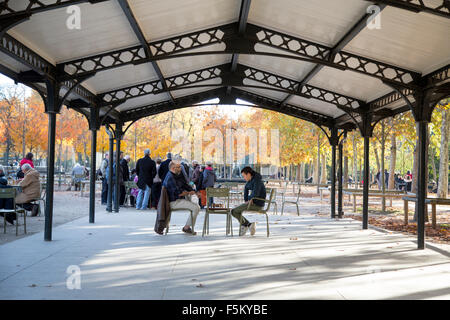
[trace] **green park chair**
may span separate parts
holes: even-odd
[[[250,203],[249,202],[248,209],[244,211],[249,212],[251,212],[259,214],[263,214],[266,216],[267,230],[267,237],[269,237],[269,226],[268,215],[267,213],[269,212],[271,204],[273,203],[273,198],[275,193],[275,189],[266,188],[266,191],[269,192],[269,199],[264,199],[255,197],[255,198],[252,199],[260,200],[264,201],[267,205],[267,207],[265,208],[263,207],[259,210],[253,210],[249,209],[250,205]]]
[[[295,201],[293,200],[286,200],[285,196],[287,195],[284,193],[283,192],[282,198],[282,202],[281,215],[283,215],[284,207],[284,205],[287,203],[294,204],[296,205],[297,213],[298,217],[299,215],[299,208],[298,204],[301,193],[301,189],[300,186],[297,192],[297,196]]]
[[[226,188],[206,188],[206,195],[207,203],[205,215],[204,219],[203,230],[202,236],[209,233],[209,214],[226,214],[226,234],[227,236],[230,232],[233,237],[231,209],[230,206],[230,189]],[[218,200],[222,200],[224,207],[215,207],[209,203],[210,196]]]
[[[18,235],[19,217],[20,214],[23,214],[24,220],[24,232],[26,235],[26,213],[25,209],[21,208],[17,208],[15,201],[16,192],[16,188],[0,188],[0,199],[13,199],[13,209],[0,209],[0,213],[3,213],[4,227],[4,233],[6,233],[6,215],[9,213],[16,213],[16,217],[17,217],[15,225],[16,225],[16,236]]]

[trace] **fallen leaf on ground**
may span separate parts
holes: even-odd
[[[298,240],[298,238],[296,237],[292,237],[288,240]]]

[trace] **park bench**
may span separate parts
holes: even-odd
[[[392,207],[392,198],[401,198],[405,195],[405,191],[393,190],[385,190],[384,193],[380,190],[370,190],[369,193],[369,197],[391,198],[391,204],[390,204]],[[363,196],[363,193],[361,189],[343,189],[343,193],[353,197],[353,211],[356,212],[356,197],[359,196]]]
[[[428,206],[426,205],[430,204],[432,208],[432,228],[435,229],[436,227],[436,206],[439,205],[444,205],[449,206],[450,204],[450,198],[426,198],[425,201],[426,206],[425,207],[425,212],[426,218],[428,217],[427,210]],[[408,201],[417,202],[417,198],[414,194],[410,194],[401,198],[404,200],[404,220],[406,226],[408,223]]]

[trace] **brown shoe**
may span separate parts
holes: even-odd
[[[195,233],[191,228],[192,227],[187,227],[186,229],[186,226],[182,228],[182,231],[189,234],[194,235],[196,235],[196,231]]]

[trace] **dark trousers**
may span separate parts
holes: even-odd
[[[120,188],[120,192],[119,203],[120,205],[124,205],[126,192],[126,189],[124,185],[121,185]]]
[[[107,203],[108,187],[107,180],[108,179],[104,178],[102,180],[102,185],[101,202],[102,204],[106,204]]]
[[[158,203],[160,198],[162,186],[162,183],[160,182],[156,182],[158,183],[153,183],[153,185],[151,187],[151,206],[157,208]]]

